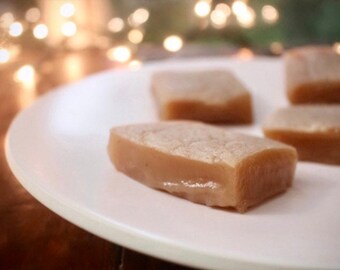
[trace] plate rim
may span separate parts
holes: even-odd
[[[247,258],[234,254],[231,256],[220,256],[220,254],[212,254],[212,252],[202,252],[201,249],[196,249],[187,245],[177,243],[165,238],[149,235],[141,230],[133,228],[129,228],[115,221],[107,221],[105,217],[97,214],[85,207],[81,207],[72,201],[65,198],[61,199],[56,196],[51,195],[48,191],[43,189],[40,185],[35,184],[34,177],[25,172],[17,163],[11,150],[11,135],[19,120],[33,107],[53,95],[58,95],[69,88],[88,80],[92,80],[97,77],[109,73],[116,73],[117,70],[107,70],[90,75],[72,83],[56,87],[51,91],[38,97],[31,105],[17,113],[10,125],[5,136],[4,146],[6,160],[11,170],[19,183],[34,197],[46,207],[61,217],[75,225],[91,233],[116,244],[129,248],[147,255],[191,267],[205,267],[211,269],[224,269],[228,267],[235,269],[272,269],[320,269],[314,266],[309,266],[280,261],[272,260],[265,258]],[[173,59],[170,61],[156,61],[146,64],[141,68],[137,70],[121,69],[117,71],[127,73],[136,72],[169,63],[188,62],[189,59]],[[110,233],[105,234],[94,228],[99,225]],[[269,59],[274,59],[270,57],[255,57],[249,61]],[[191,58],[189,61],[202,61],[206,58]],[[222,57],[212,57],[208,60],[222,60]],[[135,243],[131,243],[129,239],[136,239]],[[157,243],[157,247],[153,247],[153,243]],[[102,218],[97,220],[98,215]]]
[[[7,133],[5,140],[5,153],[9,167],[20,184],[35,198],[46,207],[62,218],[91,233],[110,242],[126,247],[149,256],[158,258],[191,267],[203,267],[211,269],[226,269],[226,267],[233,267],[230,269],[248,269],[250,266],[252,270],[269,269],[306,269],[319,269],[315,267],[307,267],[299,265],[286,263],[279,263],[269,260],[237,258],[237,256],[231,256],[227,257],[200,251],[200,249],[194,249],[185,245],[179,244],[164,238],[146,234],[145,232],[124,226],[117,222],[113,221],[107,222],[102,215],[99,222],[96,218],[97,214],[85,208],[80,211],[78,206],[72,200],[62,199],[52,195],[38,185],[35,185],[30,176],[23,172],[14,159],[10,149],[10,133]],[[97,231],[94,227],[99,225],[103,228],[112,232],[108,234]],[[137,244],[132,244],[129,240],[135,238]],[[152,243],[158,243],[157,248],[152,247]],[[200,255],[204,255],[204,259],[200,259]],[[191,258],[195,255],[196,259]],[[148,242],[145,246],[145,241]],[[179,259],[178,254],[181,255]]]

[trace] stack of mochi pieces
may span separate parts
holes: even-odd
[[[324,46],[316,46],[312,47],[303,47],[290,50],[284,55],[287,97],[293,106],[282,108],[278,110],[268,117],[263,126],[265,136],[288,144],[293,146],[297,149],[299,160],[316,162],[336,165],[340,165],[340,55],[330,47]]]
[[[317,105],[301,107],[296,106],[291,109],[280,110],[269,117],[264,126],[264,133],[268,138],[255,137],[230,131],[211,124],[252,124],[252,99],[249,91],[233,73],[227,70],[178,71],[154,72],[151,82],[151,90],[159,110],[160,122],[120,126],[111,128],[108,150],[110,158],[117,170],[138,181],[153,188],[162,190],[197,203],[220,207],[230,207],[242,212],[286,190],[292,184],[298,157],[307,159],[310,144],[318,144],[320,152],[326,151],[318,161],[333,163],[339,163],[338,153],[340,133],[339,129],[340,109],[335,105]],[[308,101],[316,99],[307,96],[318,94],[327,100],[326,93],[319,89],[322,81],[327,86],[325,91],[339,100],[340,92],[338,88],[329,84],[340,84],[339,78],[332,73],[320,73],[317,68],[310,67],[320,60],[307,60],[309,53],[313,53],[313,59],[319,54],[308,48],[305,53],[304,49],[289,52],[286,56],[288,95],[292,102],[300,102],[305,95]],[[299,79],[290,78],[292,69],[290,65],[299,70]],[[340,62],[335,63],[332,56],[328,60],[340,70]],[[315,92],[310,85],[312,81],[316,81]],[[329,54],[329,50],[321,49],[322,53]]]

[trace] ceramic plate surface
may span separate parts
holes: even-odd
[[[156,257],[191,266],[213,269],[340,269],[340,167],[303,162],[298,164],[294,185],[287,192],[243,214],[199,205],[147,187],[115,170],[109,160],[106,150],[110,127],[125,124],[158,121],[157,111],[149,89],[152,71],[166,69],[181,69],[185,70],[230,68],[252,92],[254,102],[255,122],[254,126],[233,128],[251,134],[261,135],[260,125],[266,115],[278,108],[287,105],[284,89],[283,66],[280,59],[258,58],[248,61],[226,58],[210,58],[152,63],[137,71],[124,70],[101,73],[74,84],[65,86],[42,97],[16,117],[8,131],[6,143],[6,155],[11,168],[20,182],[31,194],[56,213],[77,225],[99,236],[124,246]]]

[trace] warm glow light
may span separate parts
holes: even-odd
[[[64,35],[68,37],[70,37],[75,35],[77,31],[77,27],[75,23],[73,22],[67,22],[62,25],[62,29],[61,30],[63,34]]]
[[[336,53],[340,55],[340,42],[336,42],[335,44],[334,42],[333,48]]]
[[[10,54],[9,50],[5,49],[0,49],[0,63],[5,63],[9,61],[10,59]]]
[[[247,7],[246,11],[241,13],[237,15],[237,19],[241,26],[248,28],[253,27],[255,23],[255,19],[256,15],[253,9],[249,7]]]
[[[110,60],[115,61],[121,62],[123,63],[128,61],[131,57],[131,50],[126,46],[117,46],[119,47],[115,47],[108,50],[107,55],[107,56]]]
[[[85,66],[85,62],[83,58],[78,54],[69,54],[65,57],[65,61],[63,61],[63,65],[62,68],[66,71],[65,74],[66,78],[70,81],[78,80],[79,79],[83,76],[84,76],[86,67]]]
[[[233,13],[237,16],[241,16],[246,13],[248,8],[246,4],[246,3],[241,0],[238,0],[234,1],[232,5],[232,9]]]
[[[14,36],[12,37],[17,37],[21,35],[23,32],[23,27],[21,23],[19,22],[15,22],[11,24],[9,28],[9,35]]]
[[[264,21],[268,23],[275,23],[279,19],[279,15],[278,10],[274,7],[270,5],[264,5],[262,9],[262,16]]]
[[[18,96],[18,102],[20,107],[23,108],[27,106],[32,103],[36,96],[36,73],[32,65],[24,65],[18,69],[14,75],[14,80],[17,82],[21,83],[21,90]]]
[[[144,23],[148,20],[149,16],[149,12],[147,9],[143,8],[140,8],[136,10],[129,16],[128,21],[130,25],[136,27]]]
[[[109,21],[108,26],[107,25],[109,31],[116,33],[116,32],[120,32],[124,27],[124,22],[121,18],[117,17],[115,18],[113,18]]]
[[[39,24],[35,26],[33,30],[33,34],[35,38],[39,39],[43,39],[47,37],[48,33],[48,29],[46,25],[44,24]]]
[[[0,25],[5,28],[8,28],[14,21],[14,17],[12,13],[8,12],[4,13],[0,18]]]
[[[183,45],[183,41],[181,37],[174,35],[170,35],[172,36],[169,36],[163,41],[163,45],[166,50],[173,52],[179,51],[182,47]]]
[[[67,3],[63,4],[60,8],[60,15],[66,18],[68,18],[72,17],[75,13],[75,8],[74,4],[70,3]]]
[[[272,44],[271,42],[270,49],[272,53],[277,55],[282,54],[284,48],[283,47],[282,43],[278,42],[273,42]]]
[[[40,19],[41,15],[40,10],[37,8],[36,7],[28,9],[25,15],[25,19],[29,22],[34,23],[38,21]]]
[[[136,44],[140,44],[138,43],[142,42],[144,35],[142,31],[137,29],[132,29],[134,30],[130,30],[128,34],[128,40],[133,43]]]
[[[138,69],[142,66],[142,62],[138,60],[131,60],[128,65],[131,69],[136,70]]]
[[[231,14],[231,10],[229,6],[227,4],[223,3],[220,3],[216,5],[215,10],[223,11],[224,13],[227,17]]]
[[[194,9],[195,14],[199,17],[205,17],[209,15],[211,8],[211,6],[209,2],[208,1],[200,0],[195,4]]]
[[[30,65],[23,65],[15,74],[15,80],[22,83],[29,84],[33,82],[34,80],[35,75],[35,71],[33,67]]]
[[[228,18],[224,11],[223,11],[219,9],[216,9],[211,12],[210,17],[212,23],[215,28],[221,28],[225,26]]]
[[[253,58],[254,56],[254,54],[250,49],[246,48],[242,48],[237,52],[236,57],[242,60],[249,60]]]

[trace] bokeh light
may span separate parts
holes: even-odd
[[[40,12],[39,8],[34,7],[29,9],[28,9],[26,13],[25,14],[25,19],[29,22],[34,23],[40,20],[41,16],[41,12]]]
[[[336,42],[335,44],[334,42],[333,48],[336,53],[340,55],[340,42]]]
[[[117,17],[115,18],[113,18],[109,21],[107,26],[109,31],[114,32],[112,33],[116,33],[122,31],[124,27],[124,22],[121,18]]]
[[[255,12],[252,8],[248,7],[247,7],[245,11],[243,11],[237,15],[237,20],[240,24],[242,26],[246,28],[250,28],[254,26],[255,24],[255,20],[256,16]]]
[[[69,22],[65,22],[62,26],[61,31],[62,32],[64,36],[69,37],[73,36],[75,35],[77,31],[77,27],[75,23],[70,21]]]
[[[73,3],[64,3],[60,8],[60,15],[66,18],[68,18],[72,17],[75,13],[75,7]]]
[[[14,36],[12,37],[17,37],[21,35],[23,32],[23,25],[19,22],[15,22],[11,24],[9,28],[9,35]]]
[[[128,21],[131,26],[135,27],[139,26],[144,23],[149,19],[149,12],[147,9],[143,8],[140,8],[136,10],[129,16]]]
[[[246,60],[250,60],[254,58],[254,53],[251,49],[247,48],[240,48],[236,54],[236,57],[241,60],[248,61]]]
[[[228,16],[226,14],[223,10],[217,9],[215,9],[211,12],[210,17],[211,21],[214,27],[217,28],[221,28],[225,26],[226,25]]]
[[[10,59],[10,54],[9,50],[2,48],[0,50],[0,63],[7,63]]]
[[[35,26],[33,30],[33,34],[35,38],[39,39],[43,39],[47,37],[48,35],[48,29],[46,25],[44,24],[39,24]]]
[[[128,39],[131,43],[138,44],[141,42],[142,42],[144,35],[142,31],[138,29],[133,29],[128,32]]]
[[[15,19],[13,14],[10,12],[5,12],[0,18],[0,24],[3,28],[7,28],[13,23]]]
[[[204,17],[208,16],[211,10],[211,6],[209,2],[208,1],[200,0],[195,4],[194,9],[195,14],[199,17]]]
[[[216,5],[215,10],[223,11],[224,13],[227,17],[230,16],[231,12],[231,10],[229,6],[227,4],[223,3],[220,3]]]
[[[139,69],[142,65],[142,62],[140,60],[134,59],[135,60],[131,60],[128,65],[130,69],[135,70]]]
[[[270,50],[273,54],[278,55],[282,54],[284,49],[283,44],[280,42],[272,42],[270,45]]]
[[[107,56],[110,60],[115,61],[117,61],[123,63],[129,61],[131,57],[131,51],[129,47],[125,46],[118,46],[113,48],[112,48],[107,51]]]
[[[35,70],[34,70],[33,66],[29,65],[24,65],[16,72],[14,76],[16,81],[18,82],[25,83],[29,84],[30,83],[33,81],[34,81],[35,74]]]
[[[164,39],[163,44],[164,48],[169,51],[174,52],[178,51],[182,48],[183,44],[183,42],[182,38],[176,35],[171,35]]]
[[[274,7],[270,5],[267,5],[263,6],[261,11],[262,15],[264,21],[271,24],[277,22],[279,18],[279,14],[278,10]]]
[[[241,16],[248,12],[247,11],[248,7],[247,7],[246,3],[240,0],[237,0],[233,2],[232,7],[232,12],[237,16]]]

